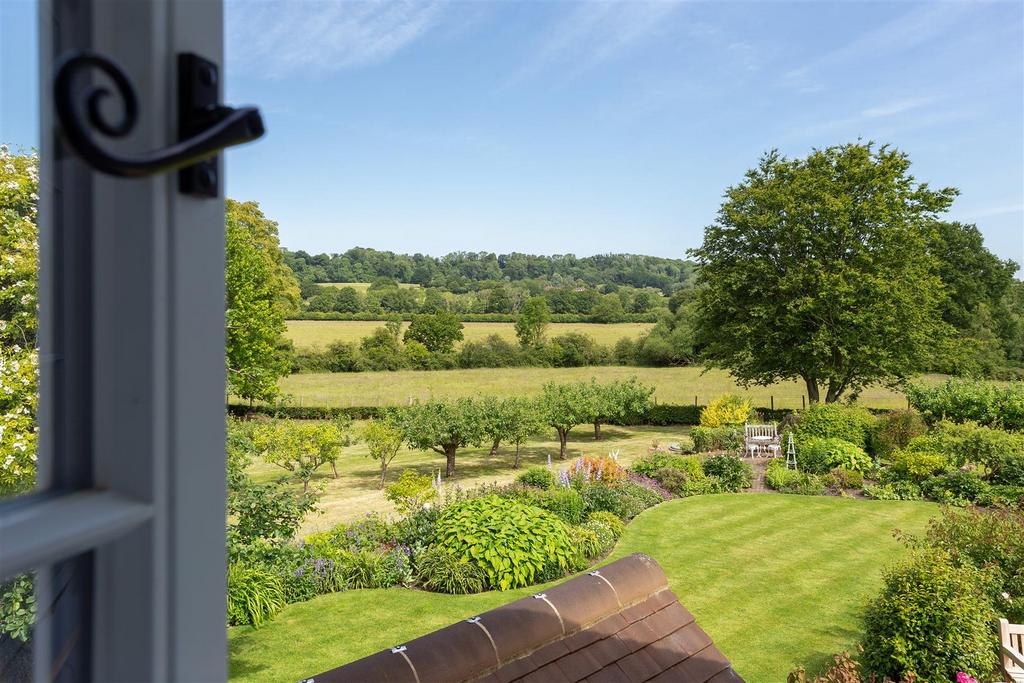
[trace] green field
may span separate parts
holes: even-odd
[[[749,396],[756,406],[768,406],[773,395],[775,408],[800,408],[805,389],[802,383],[791,382],[765,387],[753,387],[748,391],[740,390],[725,371],[716,370],[704,371],[697,367],[650,368],[613,366],[579,368],[515,368],[421,371],[295,374],[281,379],[280,386],[296,405],[358,406],[403,405],[412,399],[449,398],[489,394],[504,396],[537,394],[544,383],[590,380],[607,381],[635,376],[642,382],[656,387],[655,398],[659,403],[693,404],[695,398],[700,405],[729,392]],[[906,408],[906,399],[901,393],[881,387],[870,387],[860,394],[860,404],[880,408]],[[938,382],[942,375],[924,376],[925,381]]]
[[[858,613],[865,601],[879,589],[881,569],[907,551],[891,536],[894,528],[915,534],[938,509],[930,503],[760,494],[728,494],[673,500],[642,513],[629,527],[609,559],[643,551],[662,564],[673,590],[746,680],[756,683],[785,680],[787,672],[799,664],[818,670],[832,653],[855,647],[859,631]],[[231,681],[254,683],[299,680],[544,589],[537,586],[510,591],[457,596],[398,588],[335,593],[290,606],[262,628],[238,627],[229,629]]]
[[[368,458],[365,445],[358,443],[344,449],[337,465],[338,475],[335,479],[329,467],[322,468],[313,478],[313,484],[325,488],[318,505],[319,513],[308,517],[300,530],[300,536],[330,528],[339,523],[351,521],[369,512],[394,513],[394,507],[377,487],[379,472],[378,464]],[[581,426],[569,432],[569,458],[585,454],[605,454],[618,450],[619,461],[626,466],[645,454],[654,439],[664,445],[685,439],[690,428],[684,427],[603,427],[601,441],[594,442],[592,428]],[[456,476],[446,481],[467,488],[486,483],[508,483],[519,473],[513,469],[514,450],[503,446],[495,456],[489,456],[489,448],[469,448],[458,451]],[[413,469],[425,474],[431,474],[444,465],[444,458],[431,451],[403,450],[390,465],[388,480],[390,484],[405,469]],[[552,431],[530,441],[521,448],[521,469],[534,465],[546,464],[549,454],[558,463],[558,441]],[[279,467],[258,461],[249,468],[249,474],[258,482],[273,481],[287,473]]]
[[[303,349],[314,347],[325,348],[335,341],[357,342],[383,325],[383,321],[292,320],[287,322],[286,336],[294,342],[296,348]],[[586,323],[551,323],[547,335],[552,336],[573,332],[588,334],[601,344],[612,345],[623,337],[637,337],[651,328],[653,323],[622,323],[608,324]],[[465,341],[479,341],[496,334],[512,342],[516,341],[514,323],[502,322],[468,322],[463,324]]]
[[[360,282],[341,282],[339,283],[316,283],[321,286],[328,287],[333,287],[337,288],[350,287],[364,294],[370,287],[372,283]],[[398,283],[398,287],[403,288],[414,288],[418,289],[422,287],[418,284],[408,283]]]

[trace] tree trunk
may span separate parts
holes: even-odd
[[[379,489],[383,489],[385,484],[386,475],[387,469],[387,464],[382,462],[381,469],[381,476],[380,480]]]
[[[813,404],[819,402],[819,389],[815,379],[804,377],[805,381],[809,403]]]
[[[601,422],[594,422],[594,437],[595,441],[601,440]]]
[[[493,456],[496,455],[498,448],[500,444],[500,439],[494,439],[492,446],[489,453],[489,456]]]
[[[333,478],[337,479],[338,475],[336,467],[336,463],[333,461],[331,461],[331,465],[333,473]]]
[[[447,446],[445,447],[446,467],[446,477],[452,477],[455,472],[455,463],[456,447]]]
[[[565,460],[567,453],[567,435],[568,431],[559,427],[557,430],[559,438],[560,446],[560,459]]]
[[[518,469],[520,466],[520,445],[517,441],[516,446],[515,457],[514,462],[514,466],[513,464],[514,469]]]
[[[826,394],[825,403],[833,403],[838,401],[844,389],[840,386],[837,387],[830,384],[828,390]]]

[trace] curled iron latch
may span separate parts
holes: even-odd
[[[89,128],[114,139],[130,134],[138,119],[138,100],[134,89],[123,70],[109,58],[90,52],[81,52],[65,58],[58,65],[54,86],[55,107],[62,134],[68,145],[87,163],[98,171],[120,177],[142,177],[178,169],[181,192],[217,197],[219,188],[215,158],[220,149],[256,140],[265,133],[260,111],[254,107],[233,108],[219,104],[218,68],[213,62],[192,54],[180,54],[178,60],[178,142],[165,148],[128,156],[109,152],[101,146]],[[101,103],[113,94],[108,87],[100,85],[79,86],[80,74],[93,67],[107,75],[113,83],[122,102],[122,112],[119,120],[110,123],[101,111]]]

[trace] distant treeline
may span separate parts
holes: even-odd
[[[593,288],[609,285],[659,289],[666,296],[692,280],[695,264],[686,260],[628,254],[610,254],[581,257],[571,255],[496,254],[489,252],[454,252],[442,257],[419,254],[410,255],[357,247],[340,254],[311,255],[303,251],[284,251],[284,258],[301,282],[372,282],[380,278],[458,293],[488,289],[502,283],[536,281],[541,288],[546,285],[562,286],[576,284]]]

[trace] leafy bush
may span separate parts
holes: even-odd
[[[906,448],[912,439],[923,434],[928,430],[923,418],[918,412],[911,410],[896,410],[878,417],[870,434],[869,443],[869,450],[877,456],[887,456],[897,449]]]
[[[601,554],[602,550],[600,539],[595,531],[591,528],[583,526],[575,526],[570,529],[573,545],[577,550],[582,561],[580,565],[585,566],[587,562]]]
[[[815,475],[796,470],[788,470],[783,460],[771,460],[766,469],[765,480],[768,486],[783,493],[788,493],[802,495],[822,495],[826,490],[826,484]]]
[[[1024,487],[1024,453],[1015,453],[1007,456],[994,466],[991,478],[993,483],[1011,486]]]
[[[803,412],[795,422],[792,429],[798,446],[809,438],[814,437],[830,439],[841,439],[862,448],[866,446],[875,421],[874,415],[862,408],[835,403],[815,403]]]
[[[611,512],[605,511],[597,511],[589,513],[588,521],[600,523],[607,527],[613,536],[613,541],[621,537],[625,530],[625,523],[617,516]]]
[[[517,477],[517,481],[525,485],[541,489],[550,489],[555,486],[556,480],[554,473],[546,467],[542,466],[536,466],[528,468]]]
[[[740,451],[743,446],[743,430],[732,426],[715,428],[701,427],[693,427],[690,435],[696,452],[706,452],[719,450],[732,451]]]
[[[661,451],[654,451],[633,462],[630,468],[631,472],[646,476],[651,476],[657,471],[666,467],[683,468],[699,467],[699,461],[696,457],[675,455]]]
[[[909,481],[898,481],[894,482],[874,485],[865,485],[863,490],[864,494],[870,498],[881,500],[921,500],[923,497],[922,491],[918,485]]]
[[[395,523],[393,530],[396,542],[411,548],[418,547],[425,547],[432,543],[435,533],[437,520],[442,510],[437,506],[422,507]]]
[[[722,490],[732,492],[737,492],[752,485],[753,471],[751,466],[738,457],[729,455],[716,455],[705,460],[702,464],[703,471],[706,475],[717,478],[721,482]]]
[[[921,490],[926,496],[940,502],[954,503],[973,502],[986,493],[989,487],[988,483],[982,480],[975,471],[955,470],[929,478],[921,483]]]
[[[281,578],[267,568],[259,565],[247,565],[236,561],[229,566],[227,576],[227,617],[229,625],[251,625],[258,627],[267,620],[272,619],[285,604],[284,594]]]
[[[998,469],[1003,461],[1016,455],[1024,455],[1024,434],[1012,433],[998,429],[979,425],[973,422],[955,423],[944,421],[937,423],[931,432],[913,439],[907,447],[911,450],[929,450],[946,454],[951,463],[958,466],[970,463],[982,464],[991,469]]]
[[[437,492],[433,484],[433,480],[430,476],[418,473],[414,470],[408,469],[402,471],[397,481],[387,486],[385,490],[385,497],[394,504],[400,513],[409,514],[419,509],[437,497]]]
[[[1016,623],[1024,623],[1024,560],[1024,510],[997,509],[989,510],[974,508],[959,509],[945,508],[940,517],[931,519],[923,543],[948,553],[953,564],[968,565],[987,570],[990,576],[989,595],[999,614]],[[912,544],[921,544],[912,538]]]
[[[400,546],[386,551],[378,550],[366,550],[342,551],[336,560],[336,569],[347,587],[351,589],[370,588],[383,588],[398,585],[408,585],[412,580],[412,570],[408,549]]]
[[[751,415],[752,407],[749,401],[733,394],[726,394],[708,404],[700,413],[700,426],[707,428],[716,428],[739,425],[743,425]]]
[[[622,516],[622,498],[617,491],[618,486],[594,485],[582,486],[579,491],[583,498],[586,510],[591,514],[598,512],[605,512],[617,518]]]
[[[1014,507],[1024,510],[1024,486],[1016,486],[995,484],[988,487],[988,490],[980,496],[977,502],[979,505],[992,506]]]
[[[911,385],[906,392],[911,403],[930,422],[946,419],[955,422],[973,421],[980,424],[1020,430],[1024,429],[1024,383],[1014,382],[1002,386],[982,381],[958,379],[951,379],[942,384],[930,387],[922,385]]]
[[[597,552],[589,557],[593,558],[604,554],[614,546],[617,536],[605,522],[591,519],[580,526],[580,529],[588,530],[593,533],[597,541]]]
[[[901,478],[910,480],[919,483],[930,477],[943,472],[949,466],[949,461],[943,453],[930,451],[905,449],[896,451],[892,456],[891,469],[894,474]]]
[[[721,483],[716,478],[708,477],[699,467],[695,470],[672,467],[668,467],[657,471],[654,476],[664,487],[677,496],[684,497],[720,492]]]
[[[644,510],[666,500],[662,495],[648,487],[640,484],[633,480],[629,480],[612,489],[619,500],[620,511],[619,516],[624,520],[628,521]]]
[[[615,460],[607,456],[590,456],[588,455],[578,459],[580,470],[588,472],[590,481],[599,481],[608,484],[613,484],[626,478],[626,470]]]
[[[322,532],[306,537],[306,544],[313,544],[322,543],[321,538],[338,548],[354,550],[359,549],[376,549],[386,544],[393,543],[396,539],[395,529],[377,513],[367,513],[361,520],[346,524],[337,525],[327,532]]]
[[[466,594],[482,592],[487,586],[487,574],[478,566],[460,558],[440,547],[429,547],[416,558],[416,577],[419,583],[428,590],[452,594]]]
[[[836,438],[809,437],[796,443],[798,465],[803,471],[815,474],[823,474],[837,467],[841,467],[863,473],[873,466],[873,461],[862,448],[848,441]]]
[[[841,467],[836,467],[823,477],[824,483],[830,487],[842,489],[859,489],[863,487],[864,483],[863,474],[855,470],[851,470]]]
[[[586,514],[587,504],[582,494],[575,490],[569,490],[562,488],[557,488],[552,490],[535,493],[526,500],[530,504],[552,513],[570,525],[576,525],[582,522]]]
[[[442,512],[437,524],[437,544],[463,559],[481,568],[487,576],[488,585],[503,590],[532,584],[549,563],[556,566],[563,572],[568,569],[575,553],[569,533],[561,520],[546,511],[496,496],[486,496],[452,505]]]
[[[37,610],[33,575],[29,573],[23,573],[0,585],[0,637],[7,636],[22,642],[29,642]]]
[[[896,679],[911,672],[923,683],[949,682],[959,670],[977,678],[986,677],[995,667],[995,637],[991,625],[995,617],[991,602],[982,589],[988,579],[973,566],[955,566],[943,552],[916,552],[904,564],[888,569],[883,576],[884,586],[880,595],[867,605],[864,620],[865,627],[863,662],[870,672]]]

